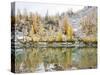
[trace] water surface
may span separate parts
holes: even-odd
[[[16,57],[15,60],[16,64],[15,65],[15,69],[17,73],[24,72],[39,72],[54,71],[62,71],[66,70],[79,69],[87,69],[96,68],[97,66],[97,48],[29,48],[25,49],[26,48],[22,49],[16,49],[16,54],[15,52]]]

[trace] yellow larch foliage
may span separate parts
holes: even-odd
[[[72,40],[73,38],[73,28],[72,27],[68,22],[67,18],[65,18],[64,21],[64,29],[67,39],[68,40]]]
[[[62,41],[63,40],[62,35],[62,33],[60,32],[58,32],[57,37],[57,41]]]

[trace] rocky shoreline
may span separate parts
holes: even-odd
[[[82,42],[26,42],[22,43],[16,43],[15,46],[16,47],[12,46],[12,48],[23,48],[36,47],[41,47],[45,48],[50,47],[56,48],[56,47],[60,48],[59,47],[69,48],[78,47],[80,48],[85,47],[97,47],[97,43],[95,42],[90,42],[86,43]]]

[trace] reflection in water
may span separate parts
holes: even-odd
[[[97,53],[96,48],[29,48],[27,49],[21,49],[16,50],[16,61],[15,59],[16,63],[15,65],[16,67],[16,72],[37,72],[52,71],[61,71],[65,70],[78,69],[95,68],[96,68],[97,62]]]

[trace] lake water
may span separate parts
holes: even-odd
[[[24,49],[16,49],[15,56],[16,57],[15,60],[15,70],[17,73],[24,72],[39,72],[54,71],[62,71],[66,70],[81,69],[87,69],[96,68],[97,66],[97,48],[26,48],[28,49],[22,48]]]

